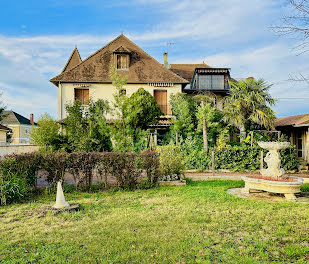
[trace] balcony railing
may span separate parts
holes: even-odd
[[[161,110],[164,115],[172,115],[172,109],[171,105],[165,105],[159,104],[159,106]]]

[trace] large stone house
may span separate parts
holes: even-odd
[[[76,46],[74,49],[61,74],[51,79],[51,82],[58,87],[58,121],[66,118],[65,105],[74,102],[74,100],[80,100],[83,104],[87,105],[90,100],[104,99],[109,101],[113,101],[113,95],[116,91],[109,74],[111,67],[115,68],[117,72],[120,76],[127,76],[127,83],[124,87],[124,92],[128,96],[135,92],[138,88],[142,87],[154,96],[165,117],[171,117],[172,113],[169,103],[171,95],[180,92],[194,94],[203,91],[210,91],[216,95],[218,105],[224,101],[220,100],[225,96],[229,88],[228,82],[230,75],[228,68],[212,68],[205,63],[197,64],[168,64],[167,57],[167,53],[164,54],[164,65],[158,62],[125,36],[121,34],[105,46],[82,61]]]

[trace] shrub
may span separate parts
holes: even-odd
[[[40,159],[40,154],[32,153],[16,155],[15,154],[6,156],[0,161],[0,204],[6,204],[20,199],[28,194],[31,190],[35,188],[36,184],[36,171],[37,171]]]
[[[244,144],[241,145],[228,147],[219,150],[215,150],[215,169],[227,169],[233,171],[244,171],[246,170],[255,171],[260,169],[260,154],[261,148],[257,146],[252,146]],[[295,150],[295,147],[291,146],[286,149],[280,151],[281,159],[281,167],[287,170],[292,170],[297,169],[297,162]],[[264,158],[268,150],[263,150]],[[266,165],[264,163],[264,168]]]
[[[185,167],[184,166],[183,155],[182,155],[180,147],[179,147],[172,145],[168,145],[166,146],[161,146],[157,148],[157,150],[160,156],[159,158],[160,162],[160,165],[159,170],[161,174],[165,176],[167,175],[178,174],[182,174]]]
[[[75,188],[91,188],[94,170],[96,169],[107,184],[107,175],[115,176],[118,188],[134,190],[140,186],[149,187],[156,186],[159,173],[159,160],[158,155],[154,152],[150,151],[142,153],[121,153],[107,152],[103,153],[93,152],[67,153],[44,153],[46,154],[35,153],[5,156],[0,162],[0,205],[6,204],[23,198],[34,190],[36,186],[36,172],[40,169],[46,170],[48,174],[47,180],[53,187],[57,181],[64,179],[65,172],[71,172],[75,180]]]
[[[60,125],[57,121],[52,119],[52,118],[49,114],[45,113],[45,114],[41,116],[37,122],[38,123],[38,127],[34,127],[31,131],[30,135],[34,143],[40,146],[40,150],[45,151],[62,151],[66,149],[67,147],[67,137],[59,132],[60,130]]]
[[[251,146],[247,144],[243,144],[232,146],[228,145],[224,147],[211,149],[206,155],[202,148],[202,143],[199,137],[195,137],[191,140],[187,139],[181,143],[181,148],[186,169],[207,170],[211,168],[211,152],[215,151],[215,169],[224,169],[232,171],[244,171],[248,170],[252,171],[256,171],[260,169],[260,151],[262,150],[258,145]],[[280,151],[281,157],[281,167],[287,170],[293,170],[297,169],[297,160],[295,146],[291,146],[286,149]],[[267,150],[263,150],[265,158]],[[265,162],[264,167],[267,166]]]

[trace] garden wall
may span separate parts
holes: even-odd
[[[38,151],[39,147],[40,146],[34,145],[25,144],[23,145],[1,145],[0,148],[0,156],[9,155],[15,153],[15,154],[28,153]]]

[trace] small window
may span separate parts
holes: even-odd
[[[86,105],[89,104],[89,89],[75,89],[75,100],[78,100],[83,103],[82,104]]]
[[[117,69],[128,69],[129,67],[129,59],[127,54],[117,54],[116,57],[116,65]]]

